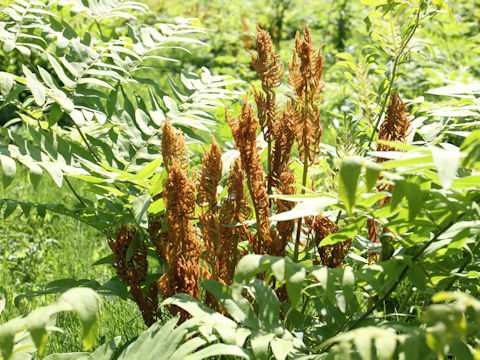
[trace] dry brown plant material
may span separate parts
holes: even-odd
[[[209,152],[206,153],[202,161],[202,167],[201,176],[198,188],[198,199],[200,206],[204,207],[208,205],[208,209],[215,210],[218,201],[217,190],[222,174],[222,162],[221,158],[222,154],[220,148],[212,136],[213,141]]]
[[[166,212],[167,233],[161,245],[161,251],[168,264],[168,268],[159,281],[159,288],[165,298],[170,297],[178,293],[184,293],[196,299],[200,297],[199,283],[200,273],[200,258],[202,251],[202,246],[192,222],[196,204],[196,189],[194,181],[187,177],[188,161],[186,148],[183,136],[176,134],[172,126],[167,122],[163,125],[162,146],[162,153],[168,176],[164,186],[163,195]],[[182,322],[189,317],[187,313],[173,306],[169,308],[172,313],[180,312]]]
[[[257,45],[257,54],[252,52],[252,66],[261,82],[264,94],[255,91],[254,95],[257,106],[257,113],[262,132],[266,141],[270,139],[275,119],[276,107],[276,98],[274,88],[281,86],[284,74],[283,64],[273,49],[270,34],[257,25],[257,33],[255,37]]]
[[[219,214],[221,243],[217,261],[217,268],[218,270],[217,279],[224,284],[229,285],[232,283],[233,275],[236,264],[239,258],[238,249],[238,243],[243,239],[248,239],[252,238],[244,223],[251,215],[251,211],[249,207],[248,202],[245,198],[244,190],[245,184],[245,177],[240,157],[237,157],[234,161],[231,169],[229,173],[229,177],[227,182],[228,194],[223,200]]]
[[[411,125],[411,120],[409,116],[407,108],[400,98],[397,93],[392,93],[390,97],[390,101],[388,106],[385,120],[381,124],[379,132],[379,140],[401,142],[405,142],[410,133]],[[394,149],[387,145],[379,144],[377,151],[391,151]],[[385,161],[385,159],[380,158],[379,162]]]
[[[218,200],[217,192],[217,188],[221,179],[222,171],[221,151],[218,145],[212,137],[213,142],[209,150],[203,158],[201,176],[198,188],[198,202],[202,208],[202,212],[199,217],[201,225],[201,231],[206,251],[206,260],[210,265],[213,278],[216,278],[217,268],[217,259],[219,254],[221,242],[220,233],[220,227],[216,208]]]
[[[254,89],[254,96],[257,107],[257,114],[262,132],[267,143],[267,193],[271,195],[273,186],[272,165],[272,142],[276,140],[274,133],[277,120],[276,113],[276,96],[275,89],[281,85],[284,77],[284,71],[283,64],[273,49],[270,34],[262,29],[257,24],[256,44],[257,42],[257,54],[252,52],[252,66],[261,82],[263,93]]]
[[[166,239],[166,243],[164,247],[165,258],[168,264],[168,269],[160,279],[159,284],[160,290],[165,298],[170,297],[178,293],[184,293],[197,299],[200,297],[199,287],[200,267],[199,263],[202,247],[191,220],[195,209],[195,186],[193,180],[189,179],[181,168],[178,162],[174,160],[169,170],[168,177],[164,186],[164,199],[166,211],[166,217],[168,228]],[[187,312],[181,311],[181,319],[185,320],[188,316]],[[178,312],[178,308],[173,307],[169,310],[173,313]]]
[[[285,249],[292,236],[295,226],[294,220],[288,220],[286,221],[279,221],[277,224],[277,231],[278,235],[274,239],[268,253],[277,256],[285,256]],[[294,187],[295,179],[294,173],[286,169],[280,176],[278,186],[277,188],[279,193],[283,195],[292,195],[296,194],[296,188]],[[291,210],[295,206],[295,202],[279,199],[277,201],[277,214]]]
[[[300,35],[297,31],[295,47],[291,63],[289,65],[289,83],[293,88],[295,97],[290,100],[287,105],[289,113],[293,116],[294,128],[300,156],[303,166],[302,187],[306,186],[309,166],[316,163],[317,156],[320,152],[320,142],[322,133],[322,129],[319,105],[323,100],[321,93],[325,85],[322,80],[324,65],[321,50],[313,49],[311,35],[307,24],[303,34],[303,39],[300,39]],[[297,233],[295,242],[294,257],[294,261],[298,261],[300,239],[302,228],[302,219],[299,219],[297,225]],[[302,195],[306,191],[302,189]]]
[[[280,114],[278,121],[274,125],[273,132],[274,146],[273,153],[272,168],[268,175],[269,177],[269,183],[278,188],[280,184],[280,176],[287,168],[290,160],[290,156],[295,139],[294,125],[292,119],[292,117],[285,108]]]
[[[181,165],[182,169],[186,170],[189,168],[188,161],[188,150],[183,136],[180,132],[177,136],[175,129],[170,123],[168,119],[166,119],[162,127],[162,155],[164,160],[164,164],[167,169],[171,166],[174,159],[176,159]]]
[[[338,226],[331,220],[327,217],[323,216],[316,216],[313,220],[310,218],[307,222],[309,228],[313,230],[313,234],[322,265],[332,268],[341,267],[346,256],[352,244],[352,240],[351,239],[332,245],[328,245],[322,246],[321,241],[331,234],[339,231]]]
[[[260,160],[256,137],[258,125],[258,121],[253,112],[253,107],[247,102],[248,93],[237,121],[227,116],[228,121],[234,137],[237,149],[240,153],[242,164],[246,164],[244,169],[247,175],[247,182],[250,194],[254,207],[257,224],[257,231],[256,235],[250,243],[255,254],[264,254],[271,241],[270,232],[269,209],[269,204],[266,186],[265,187],[264,172]]]
[[[115,269],[118,276],[130,289],[133,299],[137,304],[141,312],[146,325],[150,326],[157,320],[158,298],[158,282],[152,281],[143,293],[142,288],[146,283],[148,271],[147,250],[144,242],[140,240],[137,245],[135,238],[136,230],[132,225],[122,224],[116,231],[114,240],[109,239],[108,243],[114,255],[114,261],[112,265]],[[133,247],[133,251],[128,249]],[[131,255],[127,254],[131,251]]]
[[[300,157],[307,163],[314,163],[319,152],[322,129],[320,114],[318,105],[323,101],[321,93],[325,85],[322,81],[322,77],[324,68],[323,57],[321,53],[321,49],[317,51],[312,45],[311,35],[307,24],[301,41],[299,31],[296,35],[296,43],[291,62],[289,66],[290,71],[289,78],[289,82],[293,89],[296,97],[289,102],[289,110],[293,116],[296,135],[299,146]]]
[[[408,136],[411,130],[411,120],[406,106],[397,93],[392,93],[390,97],[390,101],[387,109],[386,116],[380,127],[379,134],[379,140],[399,142],[405,143]],[[379,243],[381,240],[377,237],[382,230],[382,226],[377,226],[374,218],[369,218],[367,221],[369,240],[375,243]],[[384,184],[377,186],[377,191],[380,192],[387,190],[392,193],[394,187],[391,185]],[[369,256],[369,263],[380,261],[380,254],[370,251]],[[388,145],[382,144],[378,144],[377,149],[379,151],[392,151],[395,149]],[[387,196],[377,202],[380,207],[390,202],[390,197]],[[377,162],[381,163],[388,159],[378,157]],[[384,227],[383,231],[388,231],[388,229]]]

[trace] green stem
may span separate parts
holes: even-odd
[[[91,154],[98,163],[100,163],[100,160],[96,154],[85,136],[81,130],[72,117],[71,118],[71,119],[75,127],[79,133],[81,137],[88,149]]]
[[[248,174],[247,175],[247,186],[249,190],[250,196],[251,197],[254,209],[257,226],[257,229],[258,239],[260,243],[260,250],[261,248],[261,242],[263,238],[263,235],[261,231],[260,221],[260,217],[258,213],[258,211],[255,200],[254,191],[252,183]]]
[[[297,222],[297,230],[294,251],[294,262],[298,262],[299,251],[299,247],[301,232],[301,230],[303,218],[299,218]],[[304,164],[303,168],[302,187],[301,194],[304,195],[305,193],[305,189],[307,180],[308,168],[308,153],[306,147],[304,150],[304,155],[303,160]]]
[[[83,200],[76,191],[73,187],[72,185],[66,176],[64,174],[64,178],[67,184],[73,193],[79,201],[84,207],[88,207],[87,206]]]
[[[307,181],[308,170],[309,150],[307,142],[308,138],[307,130],[308,124],[307,125],[308,119],[307,120],[308,112],[308,86],[307,84],[304,90],[304,106],[302,110],[302,113],[304,125],[302,137],[304,149],[303,160],[303,166],[302,187],[301,194],[304,195]],[[299,247],[301,232],[303,218],[299,218],[297,224],[297,231],[294,250],[294,257],[293,261],[296,262],[298,261],[299,251]],[[304,83],[308,84],[307,78],[304,73]]]
[[[399,52],[395,58],[394,67],[393,65],[392,75],[389,83],[389,87],[384,99],[381,110],[377,117],[377,119],[367,146],[366,151],[369,150],[374,137],[377,131],[381,120],[385,112],[387,103],[391,93],[396,75],[398,68],[400,60],[406,47],[412,38],[416,31],[420,22],[420,18],[421,8],[419,7],[414,27],[400,48]],[[393,37],[393,43],[394,41],[394,34]]]
[[[272,169],[271,158],[272,144],[271,135],[268,140],[268,144],[267,151],[268,151],[267,156],[267,194],[270,195],[272,194]],[[271,202],[271,200],[268,201]]]

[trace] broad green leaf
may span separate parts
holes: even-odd
[[[285,258],[275,262],[271,265],[271,269],[278,282],[279,283],[283,281],[285,277],[286,269],[285,271],[287,258]]]
[[[97,319],[100,299],[96,293],[92,289],[86,288],[74,288],[64,293],[59,299],[59,303],[64,301],[71,305],[72,308],[81,321],[83,329],[83,346],[86,351],[94,345],[97,323]]]
[[[265,334],[258,332],[253,332],[250,338],[253,355],[255,356],[255,359],[262,360],[269,360],[269,348],[270,342],[274,337],[274,333],[269,333]]]
[[[422,268],[419,264],[415,263],[411,263],[407,272],[407,275],[411,282],[420,290],[424,290],[425,288],[425,282],[427,281],[426,276]]]
[[[378,153],[380,157],[384,157],[389,155],[394,156],[393,154],[397,154],[400,156],[395,156],[396,160],[386,161],[381,164],[383,169],[392,169],[400,167],[407,167],[416,165],[423,166],[431,164],[433,161],[433,157],[430,155],[426,155],[419,153],[406,154],[402,153],[388,152],[383,153]]]
[[[357,310],[358,306],[358,302],[356,298],[354,293],[355,285],[355,277],[352,268],[348,265],[344,270],[342,280],[343,294],[345,298],[346,304],[346,309],[348,313],[353,313]]]
[[[408,336],[403,342],[403,348],[405,352],[405,359],[411,360],[415,360],[419,359],[419,349],[420,347],[419,338],[415,336]]]
[[[28,217],[28,214],[30,214],[30,210],[32,210],[32,204],[26,203],[21,203],[20,206],[22,208],[23,214],[26,217]]]
[[[275,327],[279,325],[280,303],[276,295],[274,290],[269,286],[265,284],[265,282],[258,279],[253,279],[253,285],[255,301],[258,307],[258,316],[260,320],[260,324],[266,331],[270,332],[274,331]]]
[[[135,217],[135,222],[136,220],[137,224],[144,228],[147,228],[148,226],[147,210],[150,205],[152,198],[149,194],[144,194],[136,198],[132,203],[132,210]]]
[[[289,258],[285,258],[285,266],[286,286],[288,297],[292,306],[295,307],[298,303],[300,299],[300,294],[304,286],[303,282],[306,276],[306,272],[305,268],[296,263],[292,262]]]
[[[325,291],[326,296],[329,301],[333,304],[335,301],[335,288],[333,276],[330,269],[327,267],[323,267],[319,269],[311,272],[311,273],[319,282]]]
[[[30,313],[27,318],[27,328],[29,332],[40,355],[43,355],[47,342],[47,324],[50,318],[55,312],[59,311],[70,310],[67,307],[63,308],[57,309],[58,304],[52,304],[46,307],[37,309]]]
[[[254,276],[258,273],[264,272],[268,269],[271,264],[271,258],[273,257],[251,254],[249,254],[241,258],[238,264],[234,276],[234,283],[238,283],[243,284],[244,281]]]
[[[388,360],[392,359],[395,353],[397,342],[396,337],[395,339],[395,334],[389,335],[385,334],[385,336],[376,337],[375,342],[376,352],[379,360]]]
[[[285,360],[293,348],[293,343],[294,342],[279,338],[275,338],[271,341],[270,345],[272,349],[273,354],[276,360]]]
[[[441,185],[445,189],[449,189],[452,185],[456,176],[458,168],[460,164],[460,152],[459,148],[450,144],[443,144],[447,148],[444,149],[437,147],[432,148],[433,161],[437,170]]]
[[[331,245],[337,244],[337,243],[351,239],[360,232],[367,222],[367,218],[364,216],[358,217],[352,222],[343,228],[341,228],[338,232],[332,233],[322,240],[321,243],[322,246]]]
[[[4,96],[7,96],[10,92],[14,84],[14,75],[11,74],[6,72],[0,71],[0,94]]]
[[[168,339],[177,324],[179,316],[174,316],[162,325],[158,322],[154,324],[140,335],[133,343],[129,344],[127,348],[118,356],[118,360],[129,360],[140,356],[142,358],[140,359],[151,360],[155,354],[151,354],[151,348],[155,345],[154,341],[157,335],[161,330],[163,337],[158,339],[159,344],[165,342],[165,339]]]
[[[336,199],[329,197],[316,197],[314,198],[309,198],[306,200],[299,202],[292,210],[280,213],[271,217],[270,220],[275,221],[285,221],[310,216],[314,216],[320,214],[327,207],[337,203]]]
[[[392,196],[391,205],[392,210],[396,210],[395,209],[403,198],[405,197],[407,198],[409,214],[409,220],[412,222],[420,211],[423,204],[423,200],[424,194],[418,184],[409,182],[403,180],[395,181],[395,185]]]
[[[233,301],[231,294],[231,289],[215,280],[204,280],[203,284],[206,290],[213,294],[215,298],[225,309],[230,316],[236,321],[250,328],[258,328],[258,318],[251,307],[247,300],[243,298],[243,301]],[[238,346],[243,345],[237,343]]]
[[[466,344],[466,343],[457,338],[453,340],[453,344],[451,346],[451,350],[453,354],[454,354],[456,359],[469,360],[474,360],[474,358],[470,349]]]
[[[52,89],[47,91],[48,96],[49,96],[68,114],[70,114],[74,109],[74,105],[73,101],[68,98],[63,91],[56,89]]]
[[[367,162],[366,165],[366,170],[365,174],[367,191],[370,191],[375,185],[379,176],[381,171],[381,167],[379,164],[372,162]]]
[[[11,183],[16,173],[16,165],[15,161],[11,158],[4,155],[0,154],[0,162],[2,169],[2,174],[3,184],[5,188],[9,186]]]
[[[362,360],[371,360],[372,358],[372,339],[370,334],[366,331],[365,333],[357,333],[353,340],[356,348],[361,357]]]
[[[355,205],[357,193],[357,188],[361,171],[363,164],[363,159],[359,158],[348,158],[343,160],[340,167],[339,178],[339,196],[340,200],[344,202],[348,215],[349,214],[350,216]]]
[[[16,202],[12,201],[7,201],[6,203],[6,207],[3,215],[4,219],[6,219],[16,210],[17,204]]]
[[[53,126],[58,123],[58,121],[62,118],[63,114],[63,112],[58,104],[54,103],[50,108],[50,110],[48,118],[48,123],[50,127]]]
[[[154,160],[142,168],[132,179],[135,180],[143,180],[151,177],[162,163],[163,159],[162,157],[158,157],[158,158]]]
[[[121,341],[121,338],[122,337],[118,336],[104,344],[98,348],[90,355],[89,359],[92,360],[111,360],[119,345]]]
[[[22,65],[23,70],[26,77],[26,85],[28,88],[32,93],[35,101],[38,106],[42,106],[45,102],[46,93],[46,89],[40,81],[36,78],[35,74],[30,71],[25,65]]]
[[[17,332],[24,327],[26,322],[24,318],[15,318],[1,325],[0,326],[0,353],[4,359],[10,359],[14,345],[14,337]]]
[[[41,165],[49,174],[52,178],[57,186],[61,188],[63,181],[63,173],[59,166],[57,164],[53,163],[46,162],[42,162]]]
[[[151,203],[148,208],[148,213],[152,215],[154,215],[158,214],[164,210],[165,208],[165,206],[163,198],[159,198]]]
[[[409,211],[409,221],[413,221],[422,208],[424,195],[419,185],[414,183],[407,183],[405,188],[408,205]]]

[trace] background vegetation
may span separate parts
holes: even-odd
[[[473,1],[294,0],[254,1],[116,1],[15,1],[2,1],[0,23],[0,134],[1,208],[0,239],[0,359],[125,359],[144,358],[196,359],[235,356],[240,358],[371,359],[480,359],[479,255],[480,139],[479,125],[480,5]],[[245,201],[251,213],[226,223],[241,239],[236,243],[235,276],[219,276],[221,245],[210,245],[204,231],[208,216],[221,219],[223,204],[232,199],[233,187],[227,179],[239,150],[259,145],[260,177],[270,179],[268,129],[252,126],[255,142],[242,145],[243,126],[235,137],[234,121],[246,120],[245,92],[257,117],[263,120],[252,87],[277,99],[272,118],[279,120],[283,108],[289,116],[304,105],[289,77],[296,34],[309,25],[312,48],[323,53],[323,76],[306,85],[306,93],[320,86],[305,108],[318,108],[320,122],[314,123],[313,136],[321,131],[321,144],[310,147],[316,162],[304,162],[301,140],[295,140],[289,151],[281,153],[296,181],[288,188],[268,190],[268,217],[259,217],[261,185],[254,183],[253,163],[243,160]],[[172,172],[164,145],[166,118],[185,137],[189,164],[180,168],[198,189],[207,168],[203,155],[214,152],[210,135],[220,144],[222,163],[214,193],[215,206],[194,193],[194,208],[184,213],[199,243],[194,287],[181,284],[165,293],[160,280],[174,264],[154,241],[174,232],[172,205],[167,188]],[[271,35],[272,46],[286,73],[273,85],[261,77],[251,58],[261,52],[257,24]],[[295,225],[281,251],[258,241],[264,229],[280,233],[281,223]],[[124,223],[136,229],[121,252],[114,252]],[[325,249],[339,249],[348,249],[328,264],[324,259]],[[393,94],[399,94],[405,106],[394,107]],[[123,259],[133,274],[119,270]],[[172,164],[185,160],[174,151]],[[389,118],[395,131],[385,132]],[[272,149],[283,140],[272,138]],[[148,258],[148,270],[138,264]],[[248,229],[240,233],[240,222]],[[228,107],[230,124],[224,115]]]

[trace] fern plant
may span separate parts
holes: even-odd
[[[170,57],[173,48],[184,50],[186,44],[204,44],[194,37],[202,31],[188,19],[181,19],[175,24],[144,25],[140,17],[148,10],[144,4],[135,2],[108,1],[85,4],[79,1],[39,2],[19,2],[9,2],[3,10],[1,18],[2,35],[0,39],[6,52],[18,53],[25,61],[18,73],[0,72],[0,107],[15,105],[17,117],[0,130],[9,141],[1,146],[1,160],[4,185],[8,186],[14,177],[18,163],[28,169],[32,184],[36,187],[44,174],[49,174],[59,187],[65,182],[77,198],[78,204],[63,213],[73,216],[106,233],[114,223],[127,219],[141,223],[143,217],[132,204],[137,197],[144,194],[145,185],[160,164],[156,161],[145,168],[158,155],[160,126],[166,116],[197,140],[200,130],[207,131],[215,121],[214,117],[208,112],[233,93],[224,88],[235,83],[224,76],[213,76],[207,69],[203,69],[201,75],[180,71],[181,86],[173,76],[165,76],[157,69],[162,62],[176,60]],[[46,209],[63,208],[58,204],[42,205],[2,198],[7,205],[6,216],[19,205],[27,215],[32,207],[36,207],[41,216]],[[98,201],[93,203],[79,194],[73,187],[69,177],[75,177],[90,184],[99,197]],[[154,81],[150,75],[152,71],[164,82]],[[79,24],[74,28],[68,24],[72,20]],[[164,88],[168,85],[171,89],[170,97]],[[145,100],[137,95],[139,91],[146,96]],[[143,168],[140,176],[134,177]]]

